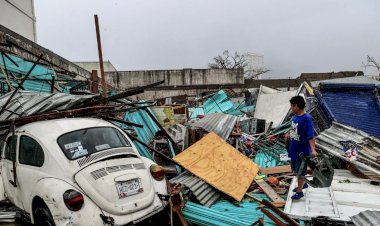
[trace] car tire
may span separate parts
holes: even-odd
[[[41,226],[55,226],[55,224],[52,216],[47,206],[45,205],[41,206],[37,206],[34,210],[33,212],[34,214],[34,225]]]

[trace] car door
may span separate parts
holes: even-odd
[[[19,195],[19,184],[17,178],[15,178],[14,169],[15,165],[17,169],[17,165],[16,158],[17,140],[18,136],[17,135],[13,135],[8,137],[3,148],[2,171],[3,182],[5,191],[9,200],[15,205],[20,208],[22,208],[22,205],[21,198]]]
[[[46,157],[43,149],[39,142],[34,138],[30,136],[25,134],[21,134],[19,139],[18,152],[18,161],[17,170],[18,180],[20,183],[20,194],[19,194],[22,198],[22,202],[24,207],[27,212],[30,212],[31,203],[32,199],[31,194],[35,186],[40,179],[46,177],[47,175],[46,169],[44,168],[44,164],[46,160]]]

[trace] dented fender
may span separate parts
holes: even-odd
[[[32,223],[34,223],[33,214],[32,204],[35,197],[40,197],[45,203],[48,207],[54,219],[56,225],[59,226],[63,225],[67,226],[84,225],[104,225],[99,215],[101,211],[82,191],[75,186],[71,184],[66,181],[54,178],[46,178],[39,181],[34,188],[31,197],[31,202],[30,210]],[[83,195],[84,199],[84,203],[82,209],[78,211],[72,211],[67,208],[64,202],[63,197],[63,193],[69,189],[73,189],[79,191]]]

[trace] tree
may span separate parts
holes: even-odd
[[[248,64],[243,54],[236,52],[232,55],[230,54],[228,50],[224,50],[222,54],[217,56],[213,58],[214,62],[208,64],[208,68],[211,69],[234,69],[243,68],[247,66]]]
[[[249,54],[241,54],[237,52],[235,52],[232,56],[227,49],[222,54],[217,56],[213,58],[214,63],[209,63],[208,66],[209,69],[234,69],[243,68],[244,70],[244,77],[247,79],[256,79],[260,75],[270,71],[269,69],[262,67],[256,67],[250,63],[249,58]]]
[[[377,68],[376,69],[378,72],[379,78],[380,80],[380,64],[372,57],[368,55],[367,56],[367,61],[365,64],[364,62],[362,63],[364,68],[367,69],[369,67]]]

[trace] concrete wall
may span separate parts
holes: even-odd
[[[100,65],[98,61],[93,61],[91,62],[73,62],[77,65],[85,69],[90,72],[93,70],[97,70],[98,76],[99,78],[101,74],[100,71]],[[114,67],[110,61],[104,61],[103,63],[104,71],[107,72],[112,72],[117,71],[115,67]]]
[[[180,70],[163,70],[141,71],[130,71],[108,72],[106,74],[106,82],[119,89],[124,89],[134,87],[142,86],[165,80],[165,82],[162,86],[186,86],[209,85],[239,84],[244,84],[243,70],[241,69],[234,70],[216,69],[184,69]]]
[[[34,0],[0,0],[0,24],[25,37],[32,41],[36,42],[37,37],[36,36],[36,27],[35,25],[36,21],[34,9]]]
[[[222,88],[224,87],[215,88],[217,87],[213,88],[208,88],[188,89],[183,89],[163,90],[153,90],[147,89],[144,93],[136,95],[131,97],[132,99],[136,99],[138,97],[139,99],[152,100],[169,97],[173,97],[183,95],[193,96],[197,96],[200,97],[206,95],[204,94],[209,94],[213,92],[216,92]],[[234,91],[238,93],[242,92],[245,88],[233,88]]]

